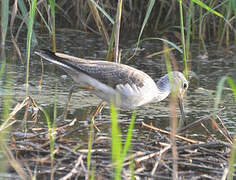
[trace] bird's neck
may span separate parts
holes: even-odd
[[[159,93],[158,91],[157,98],[156,96],[157,101],[161,101],[168,97],[169,93],[170,95],[171,89],[169,81],[168,74],[164,75],[166,76],[161,77],[159,81],[157,82],[157,86]]]

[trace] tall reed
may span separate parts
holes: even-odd
[[[54,153],[55,148],[56,132],[56,126],[57,110],[57,93],[55,93],[54,100],[53,118],[53,119],[52,123],[50,119],[50,118],[47,112],[41,107],[40,108],[40,109],[43,113],[46,119],[47,124],[48,128],[48,134],[50,146],[50,150],[51,164],[51,175],[50,179],[53,180],[54,178],[54,171],[55,173],[54,164],[54,158],[55,160],[54,156],[55,152]]]
[[[9,0],[2,0],[1,3],[1,44],[3,48],[5,46],[6,34],[7,34],[8,22],[9,6]]]
[[[55,4],[56,4],[55,0],[49,0],[50,7],[51,17],[51,21],[52,35],[52,43],[53,51],[56,52],[56,41],[55,28],[56,30],[55,23]]]
[[[30,57],[31,47],[31,43],[33,28],[35,13],[37,0],[32,0],[32,4],[30,4],[30,8],[29,19],[27,35],[27,43],[26,48],[27,56],[27,60],[26,77],[26,85],[27,87],[29,83],[29,65]],[[26,89],[26,94],[28,94],[28,87]]]

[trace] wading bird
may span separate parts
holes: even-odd
[[[37,50],[35,53],[40,56],[44,59],[58,66],[68,73],[77,84],[80,87],[86,87],[99,97],[103,102],[112,103],[117,107],[126,110],[131,110],[137,107],[148,103],[161,101],[167,97],[170,93],[174,93],[177,97],[183,121],[186,125],[184,110],[183,105],[183,96],[188,87],[188,82],[182,73],[177,71],[174,71],[161,77],[156,84],[151,77],[147,74],[139,70],[124,64],[120,64],[113,62],[91,60],[87,60],[71,56],[61,53],[53,52],[46,50]],[[102,103],[99,112],[105,104],[106,103]]]

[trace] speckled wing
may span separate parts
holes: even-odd
[[[71,68],[86,74],[99,81],[115,89],[117,85],[121,84],[125,85],[126,84],[131,84],[129,85],[135,84],[136,86],[141,88],[144,84],[144,80],[147,78],[150,78],[147,74],[143,72],[129,66],[112,62],[103,61],[87,60],[64,54],[60,53],[54,53],[50,51],[46,50],[39,50],[35,53],[42,56],[48,60],[53,63],[58,64],[49,60],[49,59],[53,59],[58,62],[61,62],[60,66],[64,69],[65,69],[68,74],[72,73],[74,71],[67,70],[67,66]],[[66,65],[66,67],[61,65]]]

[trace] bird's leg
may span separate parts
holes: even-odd
[[[94,112],[92,116],[91,120],[93,124],[93,125],[98,132],[100,132],[99,128],[97,127],[94,120],[97,114],[98,114],[102,111],[103,107],[107,104],[106,103],[105,101],[102,101]]]
[[[73,86],[69,89],[69,93],[67,103],[64,110],[63,115],[63,120],[65,120],[67,116],[69,105],[72,95],[73,92],[75,88],[78,88],[76,87],[83,89],[89,90],[93,90],[95,88],[88,86],[79,86],[71,85]]]
[[[75,90],[75,85],[71,85],[73,86],[69,89],[69,93],[67,103],[64,110],[63,115],[63,121],[66,119],[68,111],[69,105],[72,95],[74,88]]]

